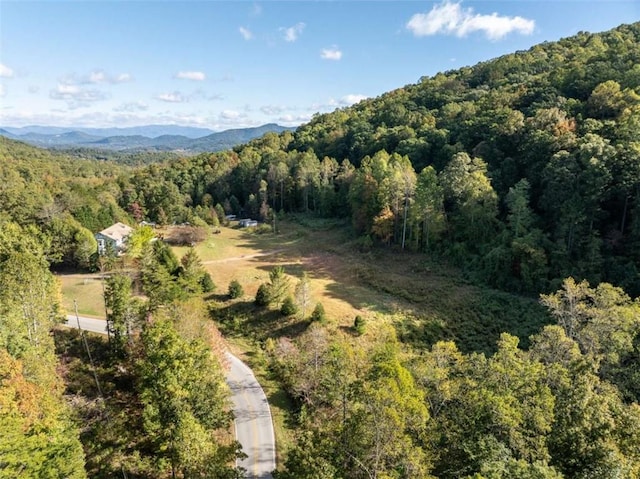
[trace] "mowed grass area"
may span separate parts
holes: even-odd
[[[62,308],[64,313],[72,314],[75,312],[74,301],[77,301],[78,313],[83,316],[88,316],[100,318],[104,318],[105,314],[104,309],[103,291],[101,278],[99,274],[56,274],[56,278],[60,281],[62,296]]]

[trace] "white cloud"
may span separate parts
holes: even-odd
[[[279,124],[286,126],[297,126],[303,123],[305,123],[311,120],[312,116],[311,114],[295,115],[290,114],[286,114],[277,118],[276,121]]]
[[[133,80],[132,76],[128,73],[121,73],[123,74],[119,74],[114,80],[115,83],[119,83],[128,82]]]
[[[175,77],[179,79],[183,79],[197,81],[203,81],[207,78],[206,77],[205,73],[198,71],[181,71],[177,73]]]
[[[8,78],[12,78],[14,76],[14,72],[12,69],[1,63],[0,64],[0,77]]]
[[[253,33],[248,29],[244,27],[240,26],[239,29],[239,31],[243,38],[248,41],[249,39],[250,41],[253,37]]]
[[[67,85],[85,85],[108,84],[114,84],[126,82],[134,80],[129,73],[123,73],[116,75],[112,75],[101,69],[97,69],[92,71],[88,74],[80,76],[74,73],[67,76],[61,79],[60,82]]]
[[[359,102],[367,98],[367,96],[359,94],[350,94],[341,98],[339,102],[341,105],[345,105],[349,106]]]
[[[119,112],[132,112],[147,111],[149,107],[146,103],[139,101],[135,102],[131,102],[125,103],[115,108],[114,107],[114,111]]]
[[[95,71],[90,73],[88,81],[90,82],[88,83],[101,83],[106,81],[106,76],[104,72],[105,71]]]
[[[324,59],[337,61],[341,59],[342,57],[342,51],[340,50],[335,46],[332,46],[334,47],[322,49],[321,54],[321,58]]]
[[[177,91],[173,91],[175,92],[170,92],[162,93],[156,96],[158,100],[171,103],[183,103],[189,100],[181,93]]]
[[[303,31],[306,25],[305,23],[300,22],[295,25],[287,28],[281,27],[280,31],[284,32],[284,37],[285,41],[290,42],[295,42]]]
[[[67,102],[69,108],[72,109],[80,108],[89,106],[92,103],[105,100],[110,97],[105,93],[96,89],[86,89],[76,85],[72,85],[63,83],[59,83],[56,88],[57,89],[50,90],[49,97],[55,100],[62,100]]]
[[[224,120],[236,120],[245,116],[246,116],[239,112],[234,110],[225,110],[220,113],[220,118]]]
[[[128,112],[114,113],[101,109],[97,111],[75,111],[52,109],[45,112],[38,112],[23,110],[2,113],[3,122],[17,127],[38,124],[43,124],[68,127],[68,126],[107,127],[120,126],[118,127],[158,124],[211,127],[218,119],[193,113],[177,113],[170,111],[151,114],[147,112],[142,113],[136,112]]]
[[[474,13],[473,8],[463,8],[460,3],[454,3],[448,0],[444,0],[443,2],[434,6],[429,13],[419,13],[412,16],[406,26],[415,36],[428,36],[438,34],[451,34],[462,37],[474,32],[482,32],[491,40],[498,40],[510,33],[515,32],[527,35],[532,33],[535,27],[535,21],[518,16],[512,17],[498,15],[495,11],[490,15]]]

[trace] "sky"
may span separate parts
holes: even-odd
[[[554,41],[583,31],[598,32],[640,20],[640,0],[604,0],[400,1],[183,1],[162,0],[60,1],[0,0],[0,126],[20,127],[30,125],[97,127],[118,127],[163,124],[204,127],[217,131],[275,123],[293,127],[310,120],[314,114],[332,111],[417,81],[422,77],[475,64],[546,41]]]

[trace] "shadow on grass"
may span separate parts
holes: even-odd
[[[269,404],[274,408],[276,408],[283,412],[284,422],[285,427],[292,430],[299,426],[298,422],[295,415],[298,409],[290,397],[282,388],[279,387],[268,392],[267,396]]]
[[[308,322],[291,316],[284,316],[277,310],[256,306],[253,302],[239,301],[227,301],[211,311],[211,318],[216,320],[219,328],[224,335],[232,337],[248,337],[260,342],[270,338],[276,339],[282,337],[296,338],[306,330]]]

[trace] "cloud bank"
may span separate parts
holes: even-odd
[[[515,32],[526,35],[533,33],[535,26],[535,21],[518,16],[512,17],[504,16],[494,13],[487,15],[477,13],[471,8],[463,8],[460,4],[445,0],[441,3],[436,5],[427,13],[418,13],[412,16],[406,26],[415,36],[429,36],[439,34],[445,34],[463,37],[474,32],[482,32],[489,40],[498,40],[511,33]]]

